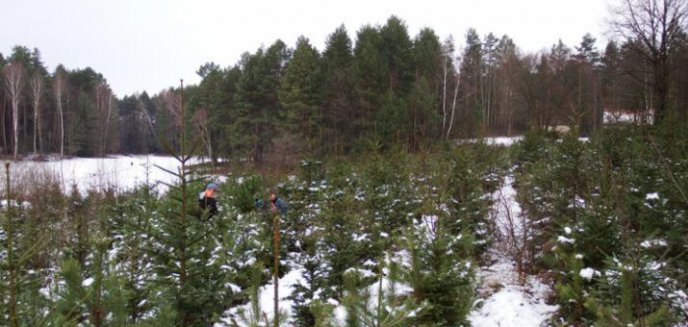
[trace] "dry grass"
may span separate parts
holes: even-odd
[[[36,166],[10,164],[10,182],[12,197],[14,199],[27,201],[30,199],[41,198],[41,195],[56,192],[61,194],[61,184],[57,176],[50,170],[46,168],[40,168]],[[6,184],[7,180],[5,167],[3,165],[2,174],[0,181],[0,194],[2,198],[6,198]]]

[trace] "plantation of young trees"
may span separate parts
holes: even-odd
[[[9,182],[15,161],[5,163],[0,204],[0,326],[294,326],[305,327],[480,326],[475,317],[491,296],[512,285],[528,293],[535,281],[546,289],[549,312],[541,324],[559,326],[685,326],[688,319],[688,221],[688,78],[687,2],[680,0],[621,0],[609,23],[619,37],[600,48],[594,36],[585,34],[578,45],[555,42],[547,52],[523,53],[512,38],[468,30],[460,47],[451,36],[443,40],[428,27],[411,37],[403,20],[392,15],[383,26],[366,25],[351,35],[342,25],[328,36],[324,49],[318,50],[303,36],[292,47],[279,40],[243,55],[236,65],[223,68],[211,62],[199,67],[200,84],[175,87],[154,94],[115,95],[105,77],[90,68],[71,70],[60,65],[52,73],[44,66],[39,50],[16,46],[8,56],[0,55],[0,143],[7,160],[35,155],[100,156],[115,153],[169,153],[179,161],[179,170],[166,171],[178,181],[162,194],[150,183],[125,192],[64,190],[57,180]],[[506,262],[517,275],[517,285],[484,281],[485,273],[496,262]],[[219,183],[217,215],[199,208],[198,195],[210,180]],[[266,195],[272,190],[289,204],[286,212],[272,212]],[[489,145],[485,136],[523,136],[511,146]],[[189,165],[195,155],[213,159],[211,164]],[[265,291],[274,287],[279,299],[265,301]],[[501,192],[507,187],[515,192],[510,199]],[[612,121],[630,115],[637,120]]]

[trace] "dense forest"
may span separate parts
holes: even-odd
[[[451,36],[442,40],[431,28],[425,28],[412,38],[403,20],[393,16],[382,26],[363,26],[355,34],[355,41],[343,25],[328,35],[324,50],[317,49],[303,36],[291,47],[280,40],[245,54],[233,67],[220,67],[212,62],[201,65],[197,72],[203,78],[199,85],[185,86],[183,101],[179,85],[152,95],[146,93],[116,96],[102,75],[90,68],[71,70],[60,65],[50,72],[44,66],[40,50],[16,46],[8,56],[0,56],[2,79],[0,135],[3,153],[16,156],[34,153],[59,153],[63,155],[100,156],[110,153],[155,153],[164,151],[164,143],[177,144],[181,102],[187,107],[188,132],[203,140],[203,154],[214,159],[249,160],[257,164],[280,161],[292,154],[296,157],[318,157],[350,154],[373,144],[387,149],[398,146],[416,152],[445,140],[486,136],[523,134],[527,130],[566,125],[585,136],[602,127],[604,112],[638,114],[642,119],[656,112],[659,124],[666,115],[673,122],[685,122],[688,82],[683,73],[688,67],[687,41],[682,26],[661,35],[648,35],[645,30],[624,27],[621,17],[617,25],[629,35],[599,46],[594,36],[586,34],[576,46],[555,42],[549,51],[523,53],[508,35],[480,34],[474,29],[468,30],[460,47]]]

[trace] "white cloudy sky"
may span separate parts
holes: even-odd
[[[59,62],[70,68],[91,67],[104,75],[118,96],[144,91],[155,93],[178,82],[181,77],[189,83],[197,83],[199,79],[195,72],[202,63],[213,61],[222,66],[234,65],[244,51],[252,52],[262,45],[268,45],[278,38],[293,46],[298,35],[306,35],[316,47],[322,50],[325,38],[340,24],[344,24],[352,38],[363,24],[382,25],[391,14],[405,20],[412,38],[422,27],[432,27],[443,40],[451,33],[460,47],[466,30],[472,26],[482,35],[492,32],[497,35],[508,34],[524,52],[535,52],[549,47],[560,39],[570,46],[576,45],[587,31],[598,38],[598,47],[604,48],[609,3],[616,0],[451,0],[447,1],[371,0],[247,0],[243,1],[199,0],[41,0],[2,0],[0,26],[0,53],[7,56],[14,45],[23,45],[41,50],[44,61],[51,72]]]

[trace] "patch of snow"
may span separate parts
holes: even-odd
[[[336,321],[341,323],[346,321],[347,315],[346,309],[344,306],[340,305],[334,309],[334,316]]]
[[[293,287],[300,283],[307,284],[303,277],[304,270],[300,268],[295,268],[290,271],[279,280],[278,290],[279,300],[279,307],[280,315],[286,314],[288,318],[292,313],[292,301],[286,298],[292,293]],[[258,293],[259,305],[261,312],[261,316],[266,316],[271,319],[274,317],[274,294],[273,279],[271,278],[269,282],[260,288]],[[240,311],[250,312],[251,308],[251,302],[246,305],[232,308],[226,312],[225,316],[230,316],[224,318],[221,323],[214,324],[215,327],[226,326],[234,326],[232,319],[237,316]],[[279,319],[284,319],[281,315]]]
[[[658,200],[659,198],[659,194],[656,192],[652,193],[647,193],[645,199],[648,200]]]
[[[227,286],[233,291],[231,292],[237,293],[241,292],[241,288],[237,285],[232,283],[228,283]]]
[[[641,247],[646,248],[665,247],[669,245],[665,239],[654,239],[652,240],[646,240],[641,243]]]
[[[647,269],[655,271],[665,267],[667,263],[663,262],[651,261],[646,265]]]
[[[378,266],[378,263],[375,262],[370,259],[366,260],[363,264],[363,266],[371,266],[373,267]]]
[[[88,278],[84,280],[83,279],[82,286],[87,287],[89,287],[94,281],[95,280],[91,277]]]
[[[568,235],[570,235],[572,233],[572,229],[571,228],[567,226],[567,227],[564,228],[565,233]]]
[[[674,305],[682,309],[684,313],[688,314],[688,295],[684,292],[686,291],[678,289],[670,294],[669,294],[668,298],[674,302]],[[677,326],[688,326],[688,322]]]
[[[20,208],[24,210],[27,210],[32,208],[32,206],[30,202],[24,201],[20,203],[15,200],[9,200],[9,205],[14,208]],[[0,208],[4,208],[8,206],[8,200],[4,199],[0,201]]]
[[[559,307],[555,305],[548,305],[541,295],[530,295],[521,287],[514,285],[508,285],[484,301],[483,306],[478,310],[472,311],[469,316],[469,320],[474,327],[489,327],[500,326],[504,327],[508,326],[519,327],[537,327],[542,325],[549,320],[552,315]]]
[[[606,111],[605,109],[603,116],[603,124],[638,124],[643,123],[652,124],[654,120],[654,113],[651,109],[649,112],[644,113],[625,111]]]
[[[600,274],[600,273],[594,269],[589,267],[588,267],[581,269],[579,273],[580,277],[581,277],[586,280],[590,281],[593,277],[597,275],[598,277]]]
[[[499,137],[489,137],[481,139],[461,139],[456,141],[457,144],[474,144],[479,142],[483,142],[488,145],[493,145],[510,146],[517,142],[521,141],[523,138],[523,136],[514,136],[512,137],[503,136]]]
[[[437,229],[438,219],[438,215],[422,215],[419,223],[414,222],[414,228],[422,234],[427,240],[431,240],[435,238],[435,233]]]
[[[586,204],[586,201],[582,198],[580,196],[576,195],[574,199],[570,205],[568,207],[569,209],[578,208],[585,208]]]
[[[368,239],[369,235],[367,234],[358,235],[354,233],[352,236],[353,236],[353,240],[356,242],[360,242],[364,241]]]
[[[575,243],[575,239],[572,238],[568,238],[564,236],[559,235],[561,236],[558,236],[558,242],[564,244],[573,244]]]

